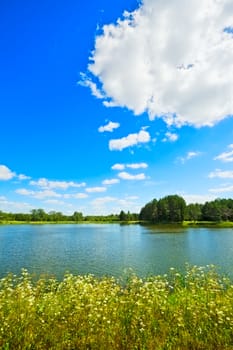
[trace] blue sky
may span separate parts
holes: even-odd
[[[98,1],[61,0],[21,1],[14,0],[0,2],[0,42],[1,46],[0,65],[0,110],[1,126],[0,149],[0,210],[11,212],[29,212],[34,208],[42,208],[48,212],[54,210],[69,214],[81,210],[85,215],[119,213],[121,209],[137,213],[143,205],[152,199],[174,194],[182,195],[187,202],[203,202],[219,197],[233,197],[233,5],[231,0],[206,0],[202,2],[179,0],[146,0],[142,2],[132,0]]]

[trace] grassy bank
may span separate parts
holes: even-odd
[[[98,350],[147,349],[155,350],[170,349],[206,349],[233,349],[233,286],[226,278],[220,278],[212,267],[193,267],[186,270],[186,275],[181,275],[172,268],[167,275],[148,278],[144,280],[132,275],[123,281],[117,281],[113,278],[106,278],[98,279],[92,276],[80,276],[66,275],[61,283],[53,279],[43,279],[33,282],[27,272],[23,271],[21,277],[9,276],[0,280],[0,349],[6,349],[94,349]]]
[[[184,226],[203,227],[201,226],[214,227],[224,228],[233,227],[233,222],[229,221],[221,221],[217,222],[211,221],[185,221],[181,224]]]

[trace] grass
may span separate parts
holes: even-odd
[[[226,228],[233,227],[233,222],[231,221],[221,221],[217,222],[213,221],[183,221],[182,226],[192,226],[201,227],[203,226],[221,228]]]
[[[54,278],[44,278],[34,281],[25,269],[19,277],[10,275],[0,280],[0,348],[5,350],[14,349],[61,349],[132,350],[145,350],[186,349],[190,350],[209,349],[233,349],[233,286],[229,280],[218,275],[213,266],[201,267],[195,266],[187,269],[184,275],[171,268],[167,275],[151,277],[143,280],[133,274],[129,274],[126,279],[119,281],[113,278],[106,277],[99,279],[91,275],[79,276],[68,274],[59,282]]]

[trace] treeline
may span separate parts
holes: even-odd
[[[148,221],[153,223],[174,222],[183,222],[184,220],[191,221],[211,221],[215,222],[226,221],[233,221],[233,199],[217,199],[213,201],[208,201],[203,204],[196,203],[187,205],[185,201],[181,196],[175,195],[169,195],[158,200],[154,199],[145,205],[141,210],[139,216],[139,220],[144,221]]]
[[[217,199],[213,201],[208,201],[203,204],[196,203],[187,205],[185,201],[181,196],[175,195],[169,195],[158,200],[154,199],[146,204],[141,210],[139,214],[135,213],[125,212],[122,209],[119,214],[101,215],[90,215],[84,216],[82,212],[75,211],[72,215],[66,215],[61,212],[51,211],[47,213],[42,209],[34,209],[29,213],[7,213],[0,211],[0,223],[5,221],[36,222],[120,222],[141,221],[145,221],[153,223],[173,223],[187,221],[210,221],[214,222],[229,221],[233,222],[233,199]]]
[[[72,215],[66,215],[61,212],[51,211],[47,213],[42,209],[34,209],[29,213],[8,213],[0,211],[0,222],[5,222],[3,221],[9,222],[13,221],[24,222],[114,222],[127,221],[138,220],[138,214],[134,213],[127,212],[121,211],[120,214],[112,214],[104,216],[98,215],[92,215],[84,216],[82,212],[75,211]]]

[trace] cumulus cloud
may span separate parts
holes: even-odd
[[[98,131],[102,133],[103,132],[111,132],[115,129],[119,128],[120,126],[120,124],[116,122],[112,122],[110,121],[109,123],[103,126],[100,126],[98,129]]]
[[[103,185],[110,185],[114,184],[119,183],[119,179],[112,178],[114,179],[107,179],[102,182]]]
[[[18,177],[19,180],[27,180],[31,179],[31,177],[23,174],[19,174]]]
[[[21,189],[17,189],[15,192],[18,194],[22,195],[27,196],[38,199],[51,198],[55,197],[56,198],[62,197],[62,195],[52,190],[34,191],[23,188]]]
[[[122,164],[118,164],[120,163],[114,164],[111,168],[114,170],[124,170],[126,168],[136,169],[143,168],[147,168],[148,166],[148,164],[144,162],[140,162],[142,163],[138,163]]]
[[[89,193],[95,193],[104,192],[106,191],[106,187],[88,187],[90,188],[86,188],[86,191]]]
[[[124,164],[116,163],[118,164],[114,164],[111,168],[111,169],[116,170],[124,170],[125,169],[125,165]]]
[[[214,200],[215,198],[216,200],[216,196],[209,194],[201,195],[203,194],[182,194],[182,196],[185,200],[187,204],[196,203],[204,204],[205,202]]]
[[[233,148],[233,144],[231,144],[227,147],[231,149],[232,149],[231,151],[225,152],[222,153],[215,157],[214,160],[219,160],[223,162],[233,162]]]
[[[220,178],[225,179],[229,178],[229,179],[233,178],[233,171],[231,170],[226,170],[224,171],[220,169],[216,169],[216,170],[212,172],[207,176],[210,178]]]
[[[146,177],[144,173],[136,174],[134,175],[127,172],[121,172],[117,175],[122,179],[127,180],[142,180],[146,179]]]
[[[20,202],[12,201],[11,201],[4,197],[0,197],[0,210],[4,211],[5,212],[27,212],[34,208],[29,204],[21,201]]]
[[[231,76],[233,56],[233,41],[231,28],[233,28],[233,5],[232,0],[208,0],[204,1],[188,0],[144,0],[134,12],[124,12],[123,16],[114,23],[103,26],[101,34],[96,37],[95,46],[87,70],[86,76],[82,74],[82,84],[90,87],[93,95],[104,100],[105,106],[117,106],[126,107],[138,115],[146,111],[152,121],[156,117],[162,117],[169,125],[173,124],[178,125],[189,124],[198,127],[215,124],[226,117],[233,114],[233,81]]]
[[[80,183],[76,183],[72,181],[51,181],[45,178],[41,178],[37,181],[30,181],[30,185],[37,186],[46,189],[53,189],[57,188],[58,189],[65,190],[71,187],[76,188],[85,187],[86,185],[84,182]]]
[[[176,133],[166,132],[165,137],[163,140],[164,142],[168,141],[173,142],[177,141],[178,137],[179,137]]]
[[[4,180],[9,180],[15,177],[16,175],[15,173],[11,171],[8,167],[4,165],[0,165],[0,180],[6,181]]]
[[[73,195],[73,198],[80,199],[84,199],[88,197],[89,196],[85,193],[77,193]]]
[[[183,157],[179,157],[178,160],[179,161],[184,164],[187,161],[191,159],[200,155],[202,153],[200,152],[194,151],[190,151]]]
[[[112,150],[122,150],[129,147],[144,143],[148,143],[150,140],[150,134],[146,131],[142,130],[138,133],[129,134],[128,136],[118,139],[113,139],[109,141],[109,149]]]
[[[107,196],[103,197],[100,197],[95,199],[90,203],[94,206],[101,206],[108,203],[116,201],[116,198],[114,197]]]
[[[231,186],[226,186],[222,187],[209,189],[209,192],[216,193],[220,193],[233,192],[233,185],[229,185]]]
[[[140,163],[136,163],[126,164],[127,169],[128,168],[135,169],[143,168],[147,168],[149,166],[145,163],[144,162]]]

